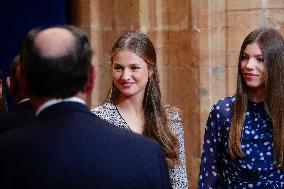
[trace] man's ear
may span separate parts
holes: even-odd
[[[6,82],[9,93],[11,93],[13,86],[12,81],[11,83],[11,78],[9,75],[6,80]]]
[[[7,89],[9,93],[12,98],[16,95],[17,95],[17,91],[18,92],[15,88],[14,82],[11,80],[13,80],[9,75],[6,80],[7,88]]]
[[[88,79],[85,86],[85,92],[87,95],[91,95],[92,91],[94,87],[96,74],[95,69],[95,67],[92,63],[89,69],[88,75]]]
[[[24,73],[21,68],[21,66],[17,66],[16,71],[16,78],[15,78],[18,83],[19,87],[18,85],[20,91],[24,92],[23,93],[28,95],[29,93],[28,87],[25,74]]]

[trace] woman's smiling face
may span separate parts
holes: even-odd
[[[121,50],[115,54],[112,58],[112,74],[114,83],[120,92],[120,95],[122,95],[126,97],[131,97],[134,95],[138,95],[141,97],[143,97],[150,73],[150,71],[146,62],[140,57],[134,53],[128,50]]]
[[[257,43],[252,43],[247,45],[242,55],[241,56],[241,63],[240,67],[241,67],[242,76],[245,82],[248,89],[249,90],[261,89],[262,90],[264,89],[265,81],[265,67],[262,53]]]

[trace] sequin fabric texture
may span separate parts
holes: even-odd
[[[271,124],[265,111],[263,102],[256,103],[249,101],[248,104],[242,134],[241,146],[246,156],[234,160],[230,158],[228,150],[228,138],[230,123],[232,116],[231,110],[235,97],[228,97],[218,101],[212,108],[208,118],[204,138],[203,151],[201,161],[200,173],[198,187],[200,189],[213,189],[217,188],[232,189],[247,189],[251,188],[256,189],[276,189],[284,188],[284,172],[278,169],[273,157],[272,136],[273,132]]]
[[[172,169],[169,170],[169,174],[172,186],[173,189],[186,189],[188,188],[188,184],[186,168],[185,156],[184,141],[184,132],[180,115],[179,114],[175,109],[168,107],[170,106],[165,106],[165,108],[169,121],[169,126],[170,128],[177,137],[178,138],[180,147],[179,152],[179,157],[181,161],[182,164],[180,166],[176,166]],[[131,130],[125,121],[120,114],[117,108],[114,104],[110,103],[106,103],[101,106],[92,109],[93,114],[94,113],[101,118],[119,127],[124,129]]]

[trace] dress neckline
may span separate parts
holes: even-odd
[[[127,129],[128,129],[133,132],[133,131],[129,126],[126,121],[121,114],[117,107],[114,103],[112,103],[116,110],[118,114],[124,123]]]
[[[247,103],[248,110],[254,110],[252,111],[259,110],[257,111],[264,110],[264,101],[256,102],[249,100],[248,101],[248,105]]]

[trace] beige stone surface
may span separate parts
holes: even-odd
[[[282,8],[283,10],[284,5],[284,1],[280,0],[266,0],[265,8],[268,9],[275,9],[273,8],[277,9]]]
[[[268,1],[266,0],[249,0],[251,1],[241,0],[236,1],[234,0],[227,0],[227,9],[228,11],[235,10],[241,10],[245,12],[250,10],[253,9],[259,9],[263,7],[264,5],[265,7],[265,1]]]
[[[186,147],[186,155],[190,188],[196,188],[198,179],[199,167],[205,124],[212,104],[218,99],[228,95],[233,95],[235,90],[239,50],[244,37],[255,28],[261,26],[273,26],[284,34],[284,0],[278,0],[229,0],[215,0],[209,1],[199,0],[83,0],[74,1],[72,22],[85,30],[90,36],[94,53],[94,60],[97,72],[96,86],[89,100],[90,107],[96,106],[104,100],[111,83],[111,79],[109,67],[109,53],[114,42],[119,36],[128,31],[141,31],[147,34],[153,42],[156,48],[161,83],[162,97],[164,103],[176,106],[181,109],[184,124]]]

